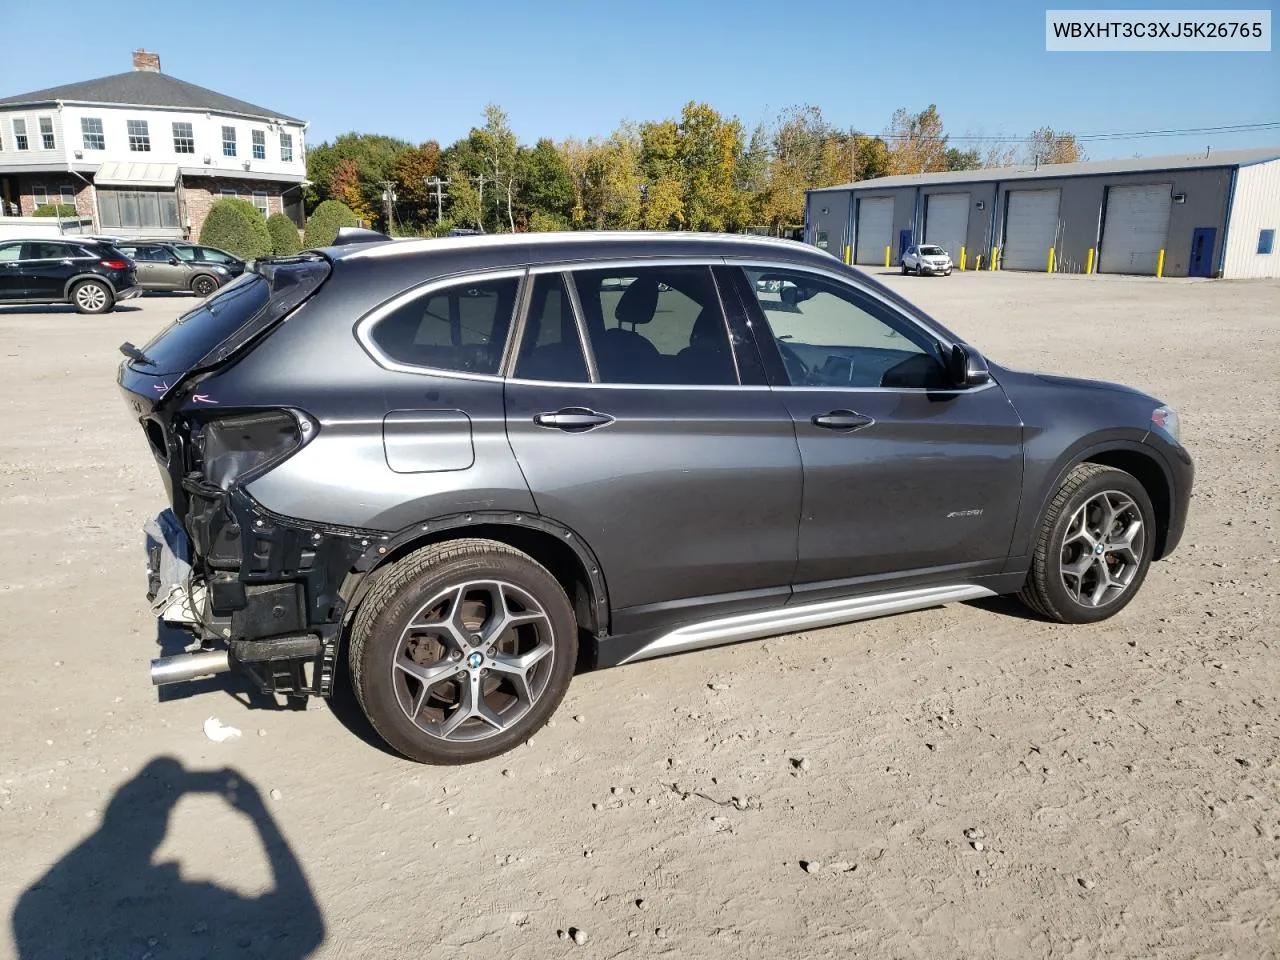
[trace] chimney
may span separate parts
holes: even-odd
[[[146,51],[142,49],[135,49],[132,54],[132,65],[134,71],[161,72],[160,59],[158,54]]]

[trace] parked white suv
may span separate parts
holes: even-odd
[[[903,275],[913,272],[919,275],[926,274],[935,274],[950,275],[953,269],[953,262],[945,249],[935,245],[912,245],[902,256],[901,266]]]

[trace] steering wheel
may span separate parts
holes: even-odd
[[[808,367],[796,352],[787,344],[780,339],[776,341],[789,379],[792,385],[804,385],[809,383],[810,371]]]

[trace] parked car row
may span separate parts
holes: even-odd
[[[120,301],[133,298],[146,291],[190,291],[204,298],[245,272],[245,262],[217,248],[168,240],[132,239],[105,237],[63,237],[0,242],[0,304],[70,304],[83,313],[107,313]]]

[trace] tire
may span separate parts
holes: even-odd
[[[357,700],[376,731],[394,749],[411,760],[435,764],[463,764],[489,759],[523,742],[546,723],[568,690],[577,659],[577,622],[565,591],[546,569],[524,553],[494,540],[462,539],[426,547],[396,562],[372,589],[357,612],[350,637],[350,673]],[[491,618],[500,594],[506,611],[527,621],[503,630]],[[527,671],[527,680],[522,688],[514,671],[521,658],[531,657],[543,650]],[[477,690],[490,719],[476,713],[472,691]],[[462,636],[448,627],[455,618],[466,628]]]
[[[1082,463],[1073,468],[1045,510],[1035,542],[1030,571],[1018,598],[1034,611],[1056,622],[1076,624],[1099,622],[1114,615],[1128,605],[1143,584],[1151,562],[1156,532],[1154,513],[1149,496],[1138,479],[1121,470],[1091,463]],[[1112,511],[1112,525],[1106,525],[1108,508]],[[1098,535],[1105,527],[1109,532]]]
[[[202,298],[207,297],[215,291],[218,287],[218,283],[213,277],[206,275],[197,275],[191,282],[191,290],[196,294]]]
[[[76,308],[78,312],[88,314],[104,314],[110,311],[114,305],[114,293],[106,283],[96,280],[86,280],[78,282],[71,290],[71,301]]]
[[[903,276],[907,276],[909,272],[907,267],[904,263],[901,267],[901,272]]]

